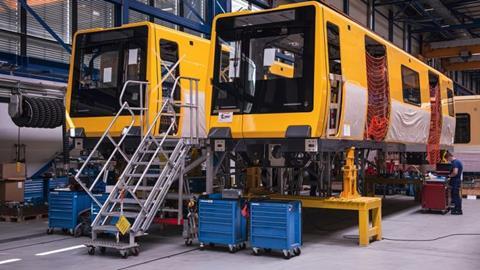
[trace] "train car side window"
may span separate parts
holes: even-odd
[[[329,71],[332,74],[342,75],[341,61],[340,46],[340,34],[339,27],[327,21],[327,29],[328,49]]]
[[[403,98],[405,103],[407,103],[418,106],[421,106],[421,97],[420,84],[419,73],[407,67],[402,65],[401,69],[402,77]]]
[[[341,63],[340,40],[340,30],[338,26],[330,22],[327,22],[326,27],[327,36],[328,60],[329,69],[330,89],[330,109],[328,125],[328,136],[335,136],[338,132],[339,124],[341,115],[342,87],[342,68]]]
[[[447,96],[448,108],[448,112],[451,117],[453,117],[455,116],[454,111],[454,97],[453,90],[451,89],[447,89]]]
[[[458,113],[460,114],[456,114],[456,123],[455,136],[454,143],[465,144],[470,142],[471,138],[470,119],[470,115],[466,113]]]

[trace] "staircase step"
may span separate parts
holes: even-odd
[[[116,211],[112,212],[100,213],[102,216],[119,217],[122,215],[121,212]],[[123,214],[126,218],[135,218],[139,215],[138,214],[137,212],[128,212],[124,211]]]
[[[95,247],[102,247],[113,248],[119,250],[125,250],[129,248],[136,247],[138,247],[138,245],[136,242],[133,246],[128,243],[121,242],[117,242],[113,240],[98,239],[96,240],[91,240],[87,241],[84,245],[88,247],[92,246]]]
[[[126,204],[138,204],[138,203],[135,199],[131,198],[125,198],[123,199],[112,199],[111,202],[118,203],[124,202],[122,203]],[[143,203],[147,200],[143,199],[139,199],[140,203],[144,204]]]
[[[141,150],[139,151],[140,153],[153,154],[157,152],[156,150],[155,150]],[[159,153],[160,155],[160,151],[158,151],[158,155]]]
[[[137,191],[151,191],[153,188],[153,186],[139,186],[137,189]],[[132,190],[136,187],[134,186],[128,186],[129,189]]]
[[[126,177],[137,177],[137,178],[142,176],[142,173],[134,173],[132,174],[125,174]],[[152,177],[157,178],[161,175],[159,174],[148,174],[148,173],[143,176],[145,177]]]
[[[117,232],[118,230],[118,228],[114,225],[98,225],[100,226],[95,226],[92,228],[93,230],[98,232],[99,231],[103,231],[103,232],[107,231],[112,232]]]
[[[149,162],[147,161],[141,161],[137,162],[132,162],[133,165],[148,165]],[[153,165],[159,166],[161,165],[165,165],[168,163],[166,162],[154,161],[150,164]]]

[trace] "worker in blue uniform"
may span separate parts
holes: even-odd
[[[452,165],[452,168],[449,175],[450,181],[451,191],[451,195],[452,203],[455,205],[453,210],[451,212],[452,215],[463,215],[462,208],[462,199],[460,193],[460,189],[463,178],[463,165],[461,161],[457,159],[451,152],[447,152],[445,156]]]

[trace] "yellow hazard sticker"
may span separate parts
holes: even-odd
[[[131,225],[127,218],[124,216],[122,214],[116,224],[116,226],[120,233],[123,235],[130,229]]]

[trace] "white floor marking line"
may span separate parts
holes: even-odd
[[[76,249],[83,248],[86,246],[84,245],[76,245],[78,246],[73,246],[61,249],[54,250],[46,252],[40,253],[35,254],[35,256],[44,256],[57,253],[63,252]]]
[[[13,258],[15,259],[10,259],[2,261],[0,261],[0,265],[14,262],[20,261],[23,259],[17,258]]]

